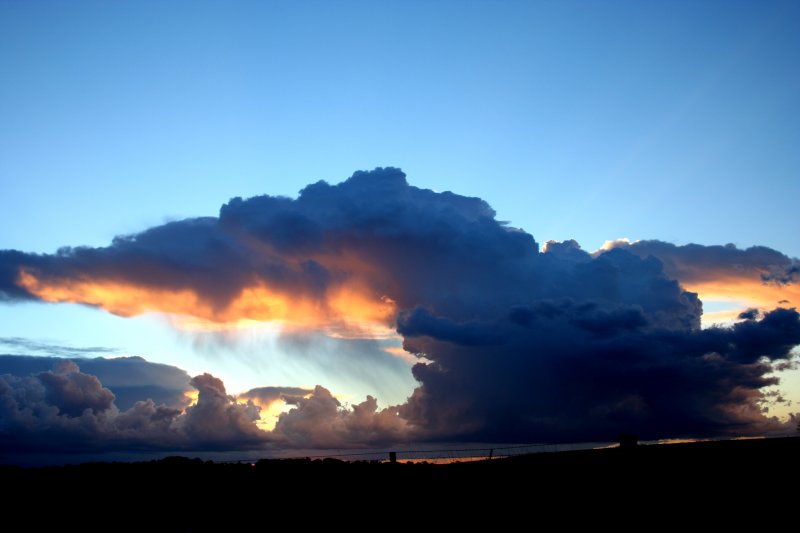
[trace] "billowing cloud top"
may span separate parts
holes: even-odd
[[[505,228],[493,220],[494,211],[482,200],[410,187],[398,169],[379,169],[373,172],[360,172],[336,187],[320,182],[305,188],[297,199],[263,196],[245,200],[235,198],[221,208],[219,218],[190,219],[171,223],[131,236],[118,238],[107,248],[62,248],[54,255],[36,255],[10,251],[0,253],[0,288],[8,298],[34,298],[54,302],[77,302],[95,305],[124,317],[155,310],[215,323],[235,323],[246,320],[287,322],[296,325],[340,329],[377,324],[391,325],[396,309],[433,301],[456,311],[472,301],[461,286],[440,283],[456,270],[482,284],[484,290],[507,291],[508,283],[494,278],[492,265],[507,263],[510,271],[536,255],[536,244],[529,235]]]
[[[608,439],[621,432],[636,432],[646,437],[759,433],[781,430],[782,424],[763,413],[764,387],[777,383],[772,371],[792,358],[792,348],[800,342],[800,318],[793,308],[764,309],[731,328],[700,329],[702,305],[696,293],[686,289],[729,279],[720,275],[724,268],[757,272],[758,283],[795,291],[797,262],[769,249],[739,251],[698,246],[679,249],[660,243],[618,245],[591,256],[573,241],[547,244],[541,252],[533,236],[497,221],[493,210],[483,200],[411,187],[400,170],[391,168],[357,173],[337,186],[321,182],[306,187],[296,199],[266,196],[230,200],[217,217],[177,221],[116,240],[107,248],[63,248],[52,256],[0,251],[0,289],[7,298],[91,304],[124,316],[156,311],[182,317],[184,327],[230,327],[251,321],[272,321],[344,335],[377,336],[393,329],[403,337],[405,350],[425,359],[412,369],[420,385],[405,405],[379,412],[372,399],[348,412],[322,387],[307,395],[289,395],[297,410],[282,414],[274,430],[299,442],[358,443],[398,437],[422,439],[563,440]],[[219,385],[206,378],[195,384],[216,391]],[[250,414],[238,414],[230,420],[234,427]]]

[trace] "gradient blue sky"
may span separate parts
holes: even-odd
[[[229,197],[268,193],[290,195],[319,178],[338,183],[356,170],[391,165],[403,168],[413,185],[485,198],[498,212],[498,217],[533,234],[539,242],[574,238],[590,251],[613,238],[658,239],[679,243],[767,245],[794,257],[800,256],[796,216],[800,187],[800,5],[796,2],[444,2],[4,2],[0,2],[0,191],[0,247],[48,253],[63,245],[106,245],[116,235],[136,232],[169,219],[214,214]],[[368,392],[335,372],[321,377],[275,349],[263,349],[263,339],[251,339],[249,348],[203,347],[152,318],[123,319],[84,307],[26,304],[0,307],[0,337],[21,336],[81,345],[108,345],[197,372],[214,371],[235,389],[269,383],[312,385],[329,377],[332,388],[362,396]],[[414,383],[394,369],[382,399],[400,400]]]

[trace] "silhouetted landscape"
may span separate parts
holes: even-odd
[[[95,463],[61,467],[27,468],[5,466],[1,469],[4,487],[13,487],[12,500],[28,498],[45,490],[55,509],[68,510],[78,505],[114,508],[138,506],[130,521],[155,520],[158,513],[166,513],[170,527],[188,530],[209,526],[209,520],[253,520],[253,513],[299,505],[311,512],[355,513],[362,506],[407,514],[408,506],[439,506],[459,501],[456,514],[470,513],[480,515],[499,513],[509,519],[529,512],[534,507],[548,513],[548,506],[607,506],[606,511],[636,505],[638,509],[666,509],[678,503],[682,512],[714,513],[714,501],[721,499],[729,505],[745,497],[757,486],[765,489],[796,478],[800,437],[640,446],[526,455],[501,459],[445,464],[363,461],[348,462],[335,459],[266,459],[253,464],[229,464],[179,457],[139,463]],[[775,490],[768,490],[771,506],[791,498],[794,491]]]

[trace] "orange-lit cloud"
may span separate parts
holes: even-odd
[[[798,262],[774,250],[763,247],[740,249],[732,245],[718,246],[704,246],[694,244],[679,246],[659,241],[631,241],[626,238],[613,241],[607,241],[595,255],[617,248],[626,250],[644,258],[650,256],[656,257],[662,263],[666,275],[677,280],[685,290],[697,293],[702,301],[722,305],[724,309],[704,312],[703,319],[704,324],[735,321],[742,310],[754,308],[764,311],[780,307],[800,307],[800,284],[797,276]]]
[[[255,422],[258,428],[267,431],[273,431],[280,415],[292,409],[291,405],[287,403],[283,397],[264,399],[256,397],[246,397],[240,396],[236,398],[237,404],[246,405],[250,402],[260,408],[260,419]],[[305,398],[309,397],[310,393],[303,396]]]
[[[186,404],[185,408],[196,404],[198,400],[199,395],[199,391],[196,389],[191,389],[184,392],[184,396]]]
[[[763,281],[758,273],[744,272],[738,273],[722,272],[710,272],[697,279],[681,280],[682,286],[687,290],[697,293],[702,301],[729,302],[732,309],[708,313],[704,313],[703,319],[705,323],[724,322],[736,319],[739,313],[748,308],[756,308],[762,311],[769,310],[779,307],[798,307],[800,303],[800,284],[781,284]],[[717,277],[710,278],[713,274]]]
[[[387,297],[369,293],[367,288],[356,282],[332,285],[317,299],[302,294],[296,295],[271,288],[262,282],[243,288],[238,295],[222,307],[212,305],[190,289],[169,290],[101,279],[48,279],[24,268],[19,271],[17,283],[31,294],[47,302],[66,302],[92,305],[121,316],[131,316],[154,312],[177,316],[173,323],[186,329],[209,330],[245,327],[264,322],[278,323],[296,327],[322,329],[339,336],[381,336],[389,331],[396,312],[394,301]]]

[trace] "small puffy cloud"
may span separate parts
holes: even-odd
[[[96,376],[81,373],[77,365],[71,361],[63,361],[54,365],[53,371],[40,373],[38,377],[44,388],[46,401],[50,404],[58,407],[60,412],[72,416],[80,416],[84,411],[89,410],[95,414],[108,410],[113,404],[115,398],[112,392],[103,386]]]
[[[314,390],[297,387],[277,387],[272,386],[268,387],[260,387],[252,389],[238,395],[237,398],[241,399],[254,401],[260,405],[268,405],[276,401],[282,400],[286,397],[292,397],[303,396],[311,394]]]
[[[350,409],[345,408],[325,387],[317,386],[310,396],[287,397],[287,402],[296,407],[280,415],[272,435],[294,446],[328,448],[386,444],[398,441],[408,436],[408,428],[406,422],[398,416],[398,408],[393,406],[379,411],[376,399],[369,395],[364,402],[355,405]]]
[[[739,313],[737,318],[745,320],[754,320],[760,316],[758,309],[750,308]]]
[[[207,446],[220,446],[224,449],[237,448],[260,444],[265,440],[265,433],[255,424],[260,418],[260,409],[251,402],[243,404],[237,403],[234,397],[227,395],[223,382],[219,379],[207,373],[192,378],[191,385],[198,390],[197,403],[187,408],[184,415],[177,420],[176,426],[194,445]]]

